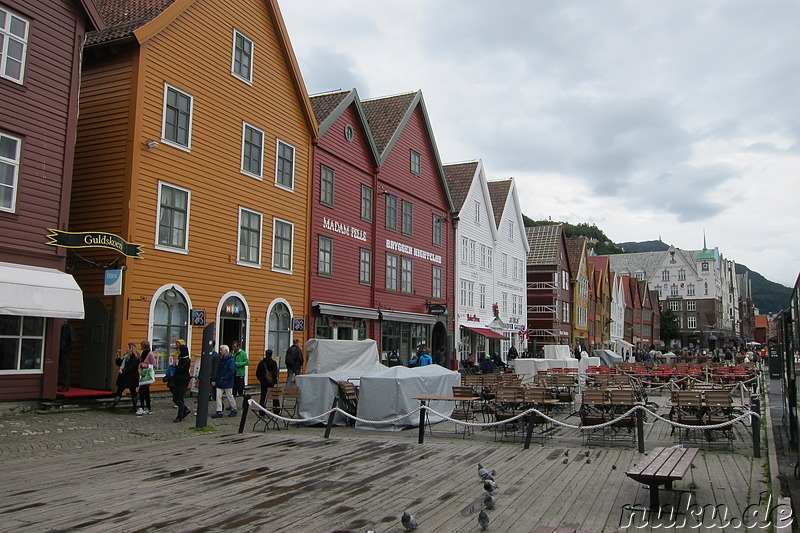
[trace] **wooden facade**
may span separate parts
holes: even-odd
[[[275,0],[249,0],[237,2],[180,0],[162,2],[154,13],[151,3],[132,1],[130,9],[140,9],[146,23],[131,29],[112,2],[97,2],[110,28],[90,36],[84,60],[74,193],[70,227],[72,231],[106,231],[143,246],[142,259],[96,250],[81,253],[77,277],[87,297],[87,317],[84,329],[81,384],[98,388],[110,386],[112,352],[129,342],[152,341],[162,371],[174,353],[174,341],[183,337],[193,355],[200,354],[204,324],[213,323],[218,346],[238,340],[250,355],[249,382],[254,382],[255,367],[267,347],[282,355],[295,335],[304,341],[307,314],[308,220],[312,143],[317,125]],[[122,296],[103,296],[102,267],[124,268]],[[189,132],[183,138],[169,129],[168,113],[177,112],[171,97],[187,103]],[[278,177],[278,154],[293,148],[291,171]],[[260,133],[262,145],[257,153],[244,143]],[[246,71],[236,46],[249,43]],[[111,334],[103,336],[103,324]]]
[[[530,251],[527,258],[528,322],[530,351],[535,352],[544,345],[555,344],[569,344],[572,337],[571,309],[570,262],[563,227],[558,224],[525,228]]]
[[[566,239],[571,271],[572,314],[572,346],[582,351],[588,350],[590,345],[588,317],[589,305],[589,279],[587,257],[587,240],[584,236]]]
[[[5,42],[12,40],[22,46],[19,71],[8,67],[4,60],[0,70],[0,181],[0,261],[10,264],[46,268],[64,271],[66,253],[64,249],[45,245],[50,229],[67,230],[77,112],[81,48],[87,28],[103,27],[91,1],[53,0],[47,2],[24,0],[1,0],[0,5],[4,23],[1,28]],[[64,319],[38,314],[34,308],[21,315],[0,315],[2,322],[3,350],[0,354],[0,400],[55,398],[57,385],[60,328]],[[35,320],[43,323],[37,323],[37,339],[21,339],[14,333],[20,320]],[[19,358],[19,343],[35,352],[25,364]],[[32,269],[32,283],[37,282]]]

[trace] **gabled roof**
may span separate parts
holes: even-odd
[[[492,202],[492,206],[494,213],[496,225],[499,226],[502,219],[503,212],[505,207],[509,192],[512,184],[512,180],[503,180],[499,181],[486,182],[487,184]]]
[[[167,27],[188,8],[202,0],[93,0],[105,25],[101,30],[88,33],[86,39],[86,46],[98,45],[112,41],[134,39],[141,45]],[[283,56],[287,64],[290,77],[312,136],[316,137],[318,129],[297,61],[279,8],[276,0],[264,0],[271,17],[271,22]]]
[[[434,164],[447,200],[450,211],[454,211],[453,202],[442,167],[441,161],[427,111],[421,91],[362,101],[362,105],[379,155],[380,167],[385,162],[408,121],[417,107],[420,110],[434,157]]]
[[[587,241],[586,237],[572,237],[566,239],[566,247],[570,262],[570,273],[573,280],[577,280],[584,249]]]
[[[455,211],[460,212],[467,197],[480,163],[479,161],[470,161],[470,162],[447,164],[442,166],[445,175]]]
[[[412,104],[417,100],[418,91],[399,95],[362,101],[362,104],[379,153],[383,159],[385,154],[390,149],[390,145],[399,135],[412,110]]]
[[[309,97],[319,129],[318,136],[322,137],[348,107],[354,105],[367,141],[368,148],[376,165],[380,164],[377,148],[362,105],[356,89],[323,94]]]
[[[133,31],[146,24],[155,18],[171,5],[179,0],[93,0],[100,16],[104,22],[105,28],[88,34],[86,44],[91,45],[120,39],[133,37]]]
[[[544,225],[542,226],[526,227],[525,229],[530,249],[527,255],[527,265],[555,265],[559,264],[559,257],[560,245],[562,237],[562,225]]]

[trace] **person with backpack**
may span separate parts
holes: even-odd
[[[265,402],[268,389],[277,387],[278,383],[278,369],[277,364],[272,357],[273,353],[273,349],[267,349],[262,360],[258,364],[256,372],[256,376],[260,383],[261,387],[261,393],[259,403],[262,407],[266,407]],[[279,406],[279,401],[273,400],[273,408]]]
[[[285,356],[285,360],[287,371],[286,387],[291,386],[293,377],[301,374],[303,362],[303,353],[299,345],[299,339],[294,339],[292,345],[287,350]]]

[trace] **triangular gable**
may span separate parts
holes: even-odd
[[[450,194],[430,121],[421,91],[396,96],[362,101],[362,104],[378,149],[380,166],[384,164],[415,110],[419,107],[430,145],[431,152],[434,156],[435,168],[437,172],[451,212],[456,211]]]
[[[199,0],[117,0],[113,2],[106,0],[98,0],[110,4],[116,4],[115,12],[122,11],[125,7],[118,5],[122,2],[132,9],[137,9],[141,18],[135,23],[140,25],[129,28],[141,46],[170,25],[177,17]],[[270,15],[276,37],[281,46],[281,51],[287,64],[289,73],[299,102],[304,113],[304,117],[313,137],[318,137],[318,127],[299,67],[286,29],[285,24],[276,0],[264,0]]]
[[[496,210],[495,214],[498,230],[504,217],[509,216],[513,216],[519,229],[517,238],[521,240],[526,254],[530,251],[529,243],[524,230],[525,226],[522,211],[519,200],[519,197],[514,178],[513,177],[507,180],[495,181],[486,182],[489,189],[489,193],[493,200],[493,208],[494,210],[495,195],[503,195],[502,191],[506,189],[505,196],[501,201],[497,201],[503,206],[499,216]],[[513,206],[514,213],[509,214],[506,206],[510,201]]]
[[[380,165],[380,159],[373,135],[356,89],[313,96],[310,99],[319,130],[318,134],[321,138],[328,130],[350,106],[354,106],[367,142],[369,151],[376,166]]]
[[[461,212],[472,185],[479,172],[482,165],[481,161],[469,161],[471,162],[455,163],[443,165],[443,169],[453,203],[454,211]]]

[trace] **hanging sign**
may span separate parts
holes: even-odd
[[[98,247],[116,250],[127,256],[137,258],[141,258],[141,245],[129,243],[120,237],[111,233],[101,232],[69,232],[52,229],[48,230],[52,233],[46,237],[52,240],[44,244],[55,246],[71,248],[83,248]]]
[[[105,270],[104,295],[109,296],[118,295],[122,295],[122,270],[120,269]]]

